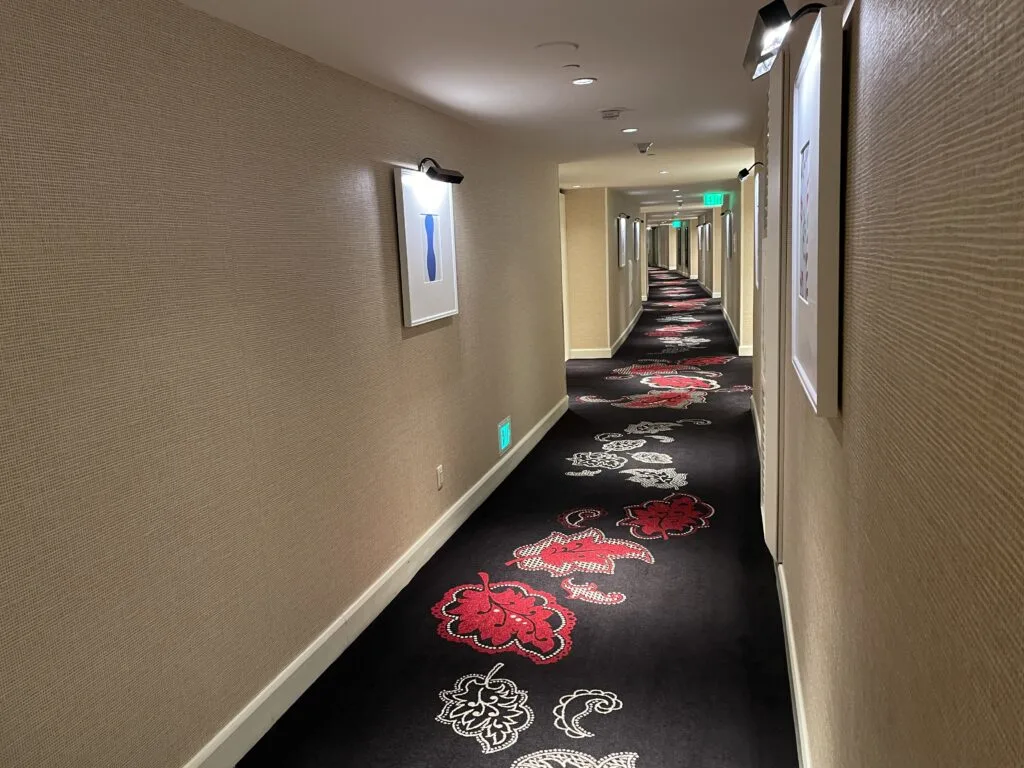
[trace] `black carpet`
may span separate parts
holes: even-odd
[[[239,767],[392,768],[418,766],[445,768],[791,768],[797,766],[782,626],[771,559],[763,543],[759,510],[758,465],[750,408],[751,362],[739,357],[719,306],[694,282],[662,270],[652,270],[649,301],[636,328],[613,360],[575,361],[568,365],[570,411],[382,614],[253,749]]]

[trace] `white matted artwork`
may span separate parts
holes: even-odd
[[[395,168],[395,182],[403,303],[404,325],[413,327],[458,314],[458,302],[452,185],[431,179],[421,171],[402,168]]]
[[[642,222],[637,218],[633,223],[633,261],[639,261],[642,248]]]
[[[727,260],[731,260],[734,254],[735,240],[733,218],[733,211],[728,211],[723,215],[724,227],[723,237]]]
[[[625,268],[627,261],[627,255],[628,243],[627,232],[628,218],[620,215],[616,220],[618,247],[618,267]]]
[[[792,363],[816,416],[835,417],[839,411],[839,316],[840,222],[843,52],[842,7],[832,7],[820,11],[799,67],[793,95],[792,244],[791,272],[792,320]]]

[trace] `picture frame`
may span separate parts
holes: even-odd
[[[735,238],[733,213],[731,210],[723,213],[723,237],[725,248],[726,257],[727,261],[731,261],[734,255],[735,245]]]
[[[813,411],[817,416],[831,418],[839,414],[840,211],[842,150],[843,39],[842,7],[822,9],[816,20],[798,69],[793,92],[791,214],[792,237],[790,286],[792,317],[791,340],[791,362]]]
[[[633,261],[639,261],[642,248],[642,222],[638,219],[633,220]]]
[[[616,224],[618,247],[618,268],[625,268],[627,261],[628,240],[627,235],[628,218],[621,215],[616,218]]]
[[[394,174],[402,291],[403,322],[406,327],[418,326],[458,314],[457,265],[452,184],[431,179],[419,170],[396,168]]]

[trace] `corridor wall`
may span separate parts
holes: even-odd
[[[637,320],[641,307],[642,284],[639,274],[642,262],[634,259],[632,247],[633,239],[631,227],[633,220],[641,216],[640,207],[635,197],[616,190],[609,190],[607,216],[609,227],[608,272],[609,276],[609,336],[611,350],[617,350]],[[630,217],[627,222],[627,246],[626,263],[624,267],[619,267],[616,223],[618,215],[623,213]]]
[[[724,249],[723,220],[721,214],[721,208],[710,209],[707,219],[709,226],[709,241],[711,250],[709,260],[711,273],[705,281],[705,285],[715,298],[721,298],[724,281]]]
[[[570,312],[570,356],[574,358],[610,358],[625,339],[638,316],[643,288],[640,273],[643,263],[633,259],[631,221],[641,215],[639,208],[627,194],[605,188],[573,189],[565,191],[568,281]],[[629,216],[627,231],[627,258],[624,266],[619,266],[617,218],[621,212]]]
[[[564,406],[557,168],[487,133],[361,81],[171,0],[115,0],[55,4],[46,0],[5,3],[0,24],[0,329],[0,582],[0,765],[22,768],[180,768],[308,649],[336,648],[352,617],[366,621],[386,598],[378,587],[397,584],[412,550],[466,512],[500,467],[496,424],[511,414],[516,454],[530,428],[544,429]],[[416,329],[403,328],[392,168],[415,163],[426,154],[466,173],[455,193],[460,315]],[[444,489],[436,489],[435,465],[444,464]]]
[[[700,256],[699,237],[700,219],[692,219],[689,223],[688,234],[690,246],[690,270],[689,277],[692,279],[700,279]]]
[[[605,356],[609,345],[609,330],[610,304],[608,254],[610,239],[607,188],[565,190],[565,203],[570,343],[570,356],[582,358]]]
[[[732,256],[723,258],[723,311],[731,332],[741,355],[748,356],[753,355],[753,284],[754,280],[753,257],[753,226],[754,212],[753,178],[748,183],[738,184],[729,194],[721,212],[731,211],[733,216],[733,237]],[[723,230],[723,251],[728,254],[729,250]]]
[[[802,734],[803,768],[889,768],[893,766],[997,768],[1024,765],[1024,642],[1020,628],[1024,609],[1024,409],[1024,259],[1024,175],[1012,158],[1024,157],[1024,72],[1018,64],[1024,44],[1024,6],[1017,0],[938,4],[928,0],[857,0],[848,24],[849,90],[845,164],[841,415],[828,421],[814,416],[786,354],[785,370],[782,576]],[[795,50],[789,73],[795,74],[800,51]]]

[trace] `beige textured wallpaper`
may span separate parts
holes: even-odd
[[[1024,4],[1017,0],[935,2],[931,0],[859,0],[852,18],[845,240],[841,418],[824,420],[813,417],[790,365],[786,363],[784,561],[807,712],[813,768],[1015,768],[1024,764],[1024,344],[1024,71]]]
[[[603,188],[565,190],[565,205],[570,341],[572,350],[599,350],[608,348],[609,306],[607,253],[609,249],[609,230],[606,219],[608,207],[607,190]]]
[[[721,215],[721,209],[715,208],[707,218],[711,225],[710,229],[711,235],[711,245],[712,249],[710,262],[711,268],[710,282],[705,281],[705,285],[715,294],[721,294],[724,283],[724,234],[723,219]]]
[[[497,460],[496,422],[510,414],[516,440],[564,397],[556,167],[521,154],[493,137],[168,0],[17,0],[0,9],[0,741],[0,765],[21,768],[178,768],[330,623]],[[415,330],[403,329],[391,172],[394,163],[413,163],[430,154],[467,174],[455,192],[461,315]],[[436,491],[434,467],[445,463],[445,490]]]
[[[723,271],[723,309],[741,348],[746,348],[748,355],[752,347],[753,337],[753,185],[753,178],[742,184],[730,183],[730,194],[722,211],[733,211],[734,242],[732,259],[724,258]],[[724,239],[725,231],[723,218],[723,253],[725,246]]]
[[[609,337],[612,345],[620,338],[640,308],[640,292],[639,263],[632,258],[632,218],[627,223],[627,261],[625,267],[620,268],[618,264],[618,249],[615,219],[619,213],[624,213],[634,218],[640,216],[639,205],[634,202],[635,198],[615,190],[609,190],[607,195],[609,228],[608,266],[609,274]]]

